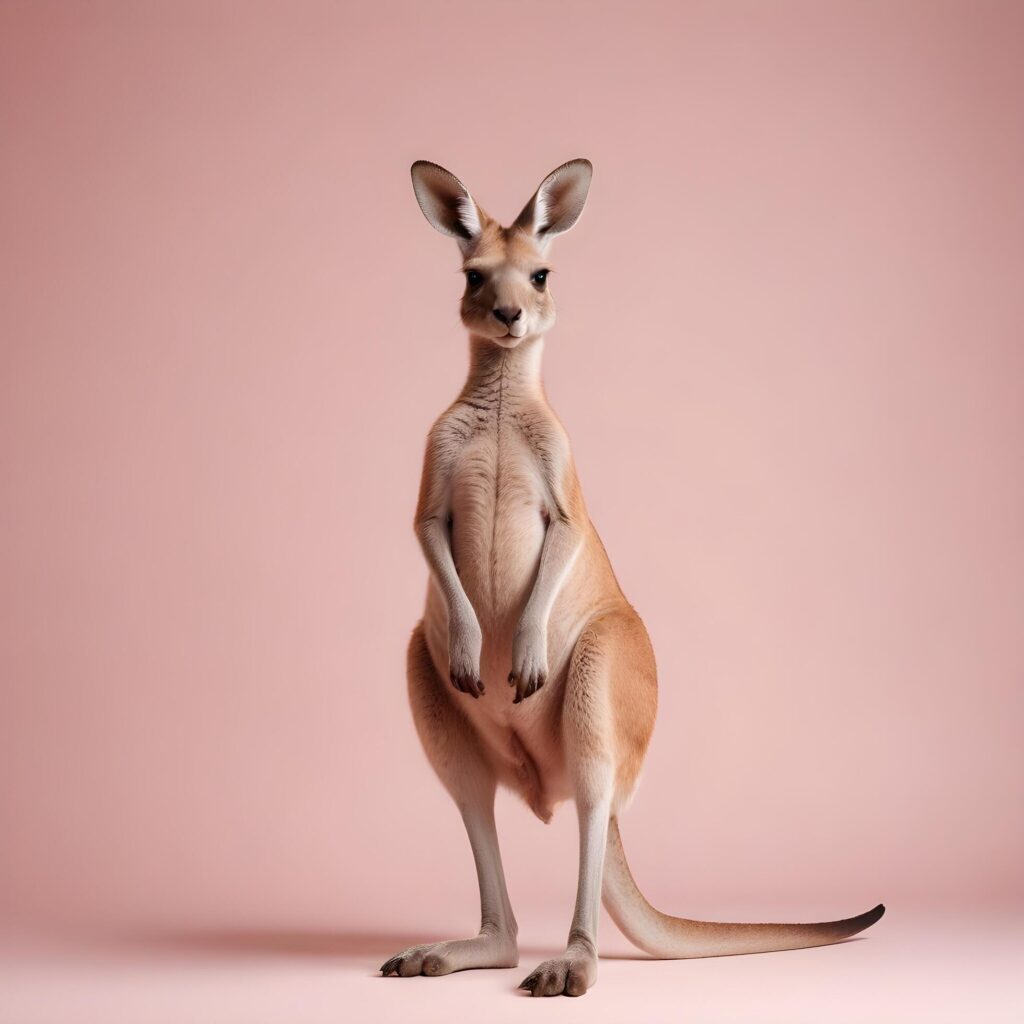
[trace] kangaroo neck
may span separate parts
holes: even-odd
[[[540,336],[525,339],[514,348],[505,348],[488,339],[470,335],[470,361],[468,375],[460,397],[469,400],[483,401],[487,403],[534,399],[541,399],[543,395],[541,372],[544,338]]]

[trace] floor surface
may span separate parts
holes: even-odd
[[[344,1022],[534,1021],[659,1022],[822,1024],[902,1022],[1024,1022],[1024,929],[1019,922],[981,917],[901,917],[890,912],[868,935],[835,946],[772,954],[674,962],[641,960],[621,936],[605,937],[598,985],[582,998],[532,999],[515,988],[538,961],[557,952],[557,926],[542,929],[544,944],[524,947],[519,969],[467,972],[442,978],[382,979],[375,970],[388,956],[428,935],[257,930],[150,935],[123,946],[9,948],[0,972],[0,1020],[5,1024],[165,1024],[263,1024],[338,1024]]]

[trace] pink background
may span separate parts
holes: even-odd
[[[871,907],[1019,908],[1024,842],[1021,748],[1024,586],[1024,195],[1024,16],[1010,3],[513,4],[5,4],[0,10],[0,311],[2,900],[5,916],[27,928],[320,928],[369,934],[473,927],[478,909],[472,863],[460,821],[419,750],[404,696],[404,645],[420,611],[427,575],[410,528],[426,429],[460,386],[466,360],[456,246],[430,229],[413,200],[407,166],[421,156],[449,166],[496,217],[512,218],[546,172],[569,157],[589,156],[597,171],[582,223],[554,247],[560,320],[547,345],[546,388],[570,433],[590,509],[626,592],[648,624],[660,662],[661,711],[642,786],[622,829],[636,875],[655,904],[692,915],[845,914]],[[525,934],[535,913],[570,919],[577,836],[571,806],[547,829],[508,798],[498,809],[512,898]]]

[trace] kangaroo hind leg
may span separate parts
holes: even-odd
[[[597,975],[597,939],[604,859],[610,818],[624,793],[633,787],[653,721],[654,679],[646,633],[631,609],[607,614],[588,625],[577,642],[570,661],[563,706],[563,743],[575,790],[580,840],[577,898],[565,955],[542,963],[520,985],[534,996],[581,995],[595,983]],[[623,714],[633,716],[622,722]]]
[[[481,928],[476,937],[423,944],[402,951],[384,963],[380,970],[384,976],[443,975],[467,969],[516,967],[518,963],[517,927],[506,889],[494,817],[496,777],[475,733],[452,699],[450,686],[445,686],[431,660],[421,625],[413,633],[408,654],[408,686],[414,720],[429,760],[461,812],[470,842],[478,876],[481,906]]]

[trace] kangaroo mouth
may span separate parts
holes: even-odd
[[[510,333],[507,333],[493,339],[494,343],[504,348],[512,348],[516,347],[522,339],[515,336]]]

